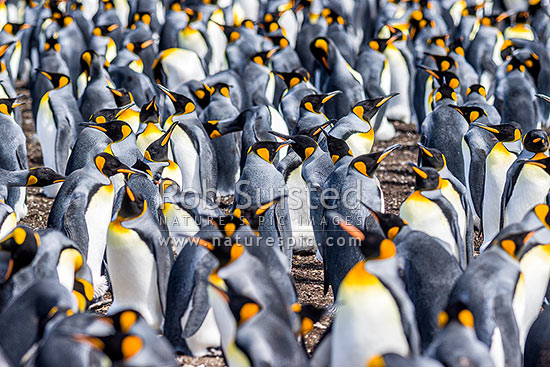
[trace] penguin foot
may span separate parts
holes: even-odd
[[[94,284],[94,299],[97,299],[103,296],[107,291],[109,287],[108,281],[106,277],[105,276],[101,276],[96,283],[98,284]]]

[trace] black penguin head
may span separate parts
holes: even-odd
[[[459,38],[454,39],[449,46],[448,51],[449,53],[452,52],[464,57],[465,56],[465,52],[463,46],[463,37],[459,37]]]
[[[372,216],[375,220],[380,226],[383,232],[387,238],[393,241],[402,228],[406,226],[407,222],[400,218],[398,215],[390,213],[382,213],[371,208],[361,200],[361,204],[369,210]]]
[[[44,44],[44,52],[52,51],[55,52],[61,52],[61,46],[57,40],[57,33],[55,33],[50,37],[48,38]]]
[[[329,56],[330,42],[328,38],[324,37],[319,37],[315,39],[310,43],[310,50],[315,59],[329,72],[331,72],[330,66],[328,60]]]
[[[80,63],[81,71],[85,73],[86,75],[90,75],[91,66],[92,64],[93,58],[98,56],[98,54],[93,50],[86,50],[81,54],[80,59]]]
[[[127,90],[123,88],[119,88],[117,89],[107,86],[107,87],[113,96],[115,100],[117,107],[121,107],[126,106],[134,102],[133,96],[132,93]]]
[[[515,18],[515,22],[519,24],[526,24],[529,22],[529,18],[530,18],[529,12],[525,11],[521,11],[517,13]]]
[[[441,179],[438,173],[435,169],[428,167],[419,167],[412,163],[408,163],[411,167],[415,175],[415,191],[432,190],[439,189],[441,186]]]
[[[174,107],[176,115],[188,114],[192,112],[196,109],[194,102],[190,99],[183,95],[169,90],[161,85],[157,84],[157,86],[162,92],[166,94],[172,103]]]
[[[352,168],[363,175],[367,177],[373,177],[377,168],[384,159],[392,152],[402,146],[400,144],[396,144],[389,147],[384,150],[373,153],[365,154],[359,156],[352,160],[350,164],[350,168]]]
[[[231,86],[225,83],[220,82],[211,87],[205,84],[204,85],[210,94],[210,96],[212,96],[216,94],[219,94],[226,98],[230,99],[230,92]]]
[[[223,136],[223,135],[217,127],[219,120],[213,120],[205,123],[203,123],[203,126],[208,135],[211,139],[219,138],[219,137]]]
[[[462,13],[462,17],[473,16],[477,16],[477,12],[485,7],[485,3],[480,3],[482,4],[470,5],[466,6],[463,10]]]
[[[270,57],[279,49],[275,48],[273,50],[267,51],[259,52],[250,57],[249,60],[259,65],[267,66],[266,65],[268,64]]]
[[[307,73],[303,73],[298,71],[295,71],[291,72],[276,72],[276,75],[282,79],[284,81],[287,88],[289,90],[296,86],[297,85],[302,82],[306,82],[309,80],[309,76]]]
[[[517,57],[513,54],[509,59],[506,68],[506,73],[510,73],[514,71],[514,70],[518,70],[523,73],[526,71],[526,67],[522,61]]]
[[[502,249],[510,256],[515,259],[519,261],[524,253],[522,253],[524,246],[529,240],[535,234],[536,230],[534,231],[514,233],[510,233],[503,236],[498,236],[493,240],[494,244],[498,246]]]
[[[260,313],[262,309],[261,305],[250,298],[243,295],[240,295],[234,292],[229,291],[227,295],[229,300],[228,301],[229,307],[234,317],[238,327],[242,326],[245,323]]]
[[[298,134],[301,135],[305,135],[310,137],[316,141],[318,141],[318,139],[323,129],[327,127],[327,126],[331,124],[334,124],[338,121],[335,119],[331,120],[329,120],[322,123],[318,125],[309,127],[302,129],[299,130]]]
[[[19,225],[0,241],[0,251],[6,251],[10,253],[10,258],[6,272],[3,277],[3,280],[6,281],[21,269],[31,264],[40,245],[40,239],[37,233],[28,227],[23,225]]]
[[[354,114],[362,120],[367,122],[370,121],[382,106],[391,99],[400,93],[392,93],[386,96],[373,98],[364,100],[357,103],[352,109],[352,113]]]
[[[189,88],[192,93],[195,100],[199,106],[203,109],[209,104],[210,100],[210,94],[209,90],[205,88],[204,84],[198,83],[194,83],[192,80],[189,84]]]
[[[159,138],[150,144],[144,152],[144,156],[147,160],[152,161],[160,162],[164,161],[168,161],[168,153],[170,138],[174,130],[178,126],[178,122],[174,122],[164,134]]]
[[[114,108],[106,108],[95,112],[90,116],[89,121],[98,124],[102,124],[116,120],[126,110],[132,106],[127,104],[126,106]]]
[[[124,190],[124,195],[122,200],[121,207],[118,213],[118,219],[123,220],[129,220],[134,219],[141,216],[147,209],[147,203],[142,194],[134,191],[127,185]]]
[[[455,68],[459,67],[458,66],[455,60],[450,56],[445,56],[426,53],[424,54],[428,56],[429,56],[435,61],[439,71],[444,72],[449,70],[454,67]]]
[[[289,44],[289,42],[282,32],[282,28],[266,35],[265,37],[269,39],[274,45],[280,49],[286,48]],[[276,23],[271,23],[274,24],[278,24]]]
[[[466,96],[468,96],[473,93],[478,94],[486,98],[486,90],[484,86],[480,84],[474,84],[469,87],[468,88],[466,92]]]
[[[87,344],[98,350],[102,351],[111,361],[117,365],[130,359],[142,350],[145,342],[140,336],[119,331],[118,331],[113,334],[102,336],[88,336],[80,335],[76,337],[76,341]]]
[[[396,253],[396,247],[393,242],[376,232],[366,232],[346,222],[344,218],[340,216],[336,216],[336,224],[338,225],[360,244],[360,250],[366,260],[387,259],[393,257]]]
[[[341,91],[338,91],[327,94],[312,94],[304,97],[300,103],[300,107],[310,112],[317,114],[321,114],[321,109],[325,103],[326,103],[335,96],[341,93]]]
[[[458,111],[464,118],[469,124],[477,121],[483,117],[487,117],[487,114],[484,109],[481,108],[476,106],[462,106],[448,105]]]
[[[550,139],[545,131],[541,129],[535,129],[530,131],[525,134],[523,141],[523,145],[525,149],[531,152],[536,153],[544,153],[549,149],[550,145]]]
[[[258,156],[267,162],[272,163],[275,158],[276,154],[282,147],[291,143],[293,141],[289,140],[281,143],[269,141],[262,141],[254,143],[249,149],[248,154],[254,154]]]
[[[92,301],[94,297],[94,293],[92,276],[90,268],[87,266],[81,266],[86,262],[81,256],[79,262],[75,268],[76,271],[74,281],[73,290],[73,294],[76,298],[78,303],[78,308],[80,312],[85,312],[88,308]]]
[[[140,11],[142,12],[136,12],[133,17],[130,25],[130,29],[136,29],[137,23],[141,22],[148,26],[146,27],[151,27],[152,17],[150,12],[146,12]]]
[[[119,25],[115,23],[111,24],[108,24],[95,27],[92,32],[95,36],[108,36],[119,28]]]
[[[156,97],[153,97],[153,99],[147,103],[142,106],[139,117],[141,123],[158,123],[160,118],[158,108],[156,104]]]
[[[449,86],[445,84],[442,84],[437,90],[434,96],[434,102],[438,102],[444,99],[450,99],[454,101],[455,103],[457,100],[457,96],[454,90]]]
[[[546,204],[538,204],[532,209],[535,214],[537,217],[546,228],[550,229],[550,207]]]
[[[438,149],[434,148],[430,148],[426,147],[420,143],[418,143],[419,147],[419,161],[422,167],[427,167],[432,168],[438,171],[442,170],[446,165],[446,160],[444,154],[439,151]]]
[[[279,196],[268,202],[260,205],[261,206],[253,205],[242,207],[236,207],[233,211],[233,216],[240,218],[244,224],[248,225],[253,231],[257,231],[261,223],[261,218],[266,212],[270,208],[278,203],[284,196]]]
[[[106,176],[109,177],[119,173],[129,174],[133,174],[138,173],[131,169],[121,162],[116,158],[110,154],[103,152],[95,156],[94,161],[96,166],[101,173]]]
[[[137,55],[148,48],[149,47],[153,45],[154,41],[151,39],[147,40],[138,42],[130,42],[125,45],[126,49],[127,49],[131,52]]]
[[[321,13],[321,16],[326,19],[326,21],[329,26],[333,24],[337,24],[343,26],[347,24],[346,19],[345,21],[344,17],[339,14],[334,10],[330,8],[324,8]]]
[[[79,124],[82,126],[92,128],[100,131],[106,134],[113,142],[117,142],[122,140],[132,134],[132,130],[130,126],[126,122],[118,120],[112,120],[102,123],[87,123]]]
[[[489,126],[485,124],[477,122],[473,122],[472,125],[483,129],[490,132],[497,138],[499,142],[511,142],[516,141],[521,139],[522,135],[518,124],[514,123],[509,123],[497,125]]]
[[[430,69],[423,65],[419,65],[419,69],[420,68],[424,70],[435,78],[440,86],[443,85],[447,85],[453,89],[460,87],[460,82],[458,77],[455,73],[448,71],[443,71]]]
[[[12,22],[5,24],[1,31],[3,31],[11,35],[15,36],[18,32],[22,30],[28,29],[32,26],[30,24],[22,23],[10,23]]]
[[[35,168],[31,168],[28,173],[26,186],[31,187],[40,187],[47,186],[52,184],[61,183],[65,181],[65,176],[59,174],[50,168],[46,167],[37,167]]]
[[[226,37],[229,44],[233,43],[239,40],[241,36],[241,34],[239,28],[234,26],[218,24],[223,31]]]
[[[451,322],[457,322],[463,326],[469,328],[474,328],[474,317],[472,312],[468,309],[466,305],[459,301],[447,306],[444,310],[439,313],[438,318],[438,324],[440,328],[444,328],[448,324]]]
[[[390,37],[392,38],[383,39],[377,38],[370,41],[369,42],[369,47],[372,49],[381,53],[385,53],[384,52],[388,45],[392,44],[396,39],[398,37]]]
[[[22,105],[24,103],[16,103],[17,97],[15,98],[4,98],[0,99],[0,113],[6,115],[11,115],[11,114],[15,108]]]
[[[428,27],[433,29],[435,26],[435,21],[426,16],[421,10],[416,10],[411,13],[409,17],[409,24],[410,30],[409,32],[411,39],[415,40],[418,35],[424,29]]]
[[[307,304],[301,305],[300,303],[296,303],[291,306],[292,311],[299,314],[301,319],[301,328],[300,332],[302,336],[307,334],[313,330],[315,323],[319,322],[326,312],[326,308],[321,308],[311,304]]]
[[[36,69],[39,72],[47,78],[53,85],[55,89],[58,89],[63,87],[69,84],[70,80],[69,76],[63,74],[57,73],[47,72],[42,70]]]
[[[449,35],[439,35],[431,37],[427,40],[427,44],[430,45],[434,45],[443,49],[446,49],[446,43],[449,38]],[[446,71],[439,68],[440,62],[439,64],[438,59],[434,58],[434,59],[438,65],[438,68],[443,71]],[[448,69],[453,65],[457,65],[453,62],[451,62],[446,69]],[[427,54],[428,56],[432,56],[431,54]],[[445,58],[449,56],[441,56]],[[437,55],[432,55],[435,56]]]
[[[323,130],[326,137],[328,150],[332,161],[334,165],[342,158],[346,156],[353,156],[352,152],[347,143],[343,140],[335,137],[327,133]]]
[[[300,157],[304,161],[308,159],[315,151],[319,147],[316,141],[310,137],[305,135],[295,135],[295,136],[288,137],[294,142],[290,143],[292,148]]]

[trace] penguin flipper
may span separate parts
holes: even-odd
[[[518,326],[516,320],[511,301],[507,296],[497,296],[494,300],[494,304],[493,308],[496,325],[499,328],[502,339],[502,344],[506,366],[522,366],[522,352],[519,340],[520,339]]]
[[[85,218],[85,210],[87,203],[87,199],[84,194],[77,194],[72,200],[65,213],[63,219],[64,230],[68,237],[76,243],[82,253],[87,255],[89,237],[88,235],[87,226]]]
[[[165,314],[166,306],[166,302],[168,283],[171,268],[174,262],[174,257],[172,247],[170,243],[161,243],[160,240],[155,240],[153,248],[153,254],[156,261],[157,271],[157,283],[161,307],[163,311],[163,314]]]
[[[25,145],[22,145],[17,147],[16,151],[16,155],[18,163],[18,165],[22,171],[28,169],[27,154]]]
[[[188,338],[195,334],[202,325],[211,306],[210,305],[208,295],[208,277],[218,264],[217,260],[212,256],[204,256],[200,261],[195,272],[192,300],[192,309],[183,330],[182,335],[184,338]]]

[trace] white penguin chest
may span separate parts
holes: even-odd
[[[513,192],[505,211],[505,225],[520,222],[528,211],[537,204],[545,202],[546,196],[550,187],[550,176],[542,168],[525,163],[514,187]]]
[[[45,166],[57,170],[56,161],[56,143],[57,131],[54,116],[49,104],[49,93],[47,92],[42,98],[39,104],[36,121],[36,131],[43,155],[43,161]]]
[[[295,250],[305,250],[313,247],[314,240],[314,236],[310,213],[309,191],[306,183],[302,177],[302,164],[298,168],[291,172],[287,180],[287,184],[289,196],[288,202],[292,231],[292,235],[295,242]]]
[[[194,144],[186,132],[178,128],[176,128],[173,133],[172,137],[173,143],[172,145],[176,162],[180,169],[182,176],[182,189],[184,189],[192,187],[200,192],[201,188],[200,175],[200,158],[198,153],[195,149]]]

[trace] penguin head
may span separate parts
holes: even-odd
[[[310,50],[315,59],[330,73],[331,71],[329,61],[329,53],[331,48],[331,44],[329,39],[325,37],[318,37],[313,40],[310,44]]]
[[[118,120],[112,120],[101,123],[85,123],[79,124],[82,126],[92,128],[100,131],[106,134],[113,142],[117,142],[122,140],[132,134],[132,130],[130,126],[126,122]]]
[[[382,161],[392,152],[402,146],[399,144],[395,144],[382,151],[379,151],[374,153],[364,154],[354,158],[350,164],[350,169],[353,169],[358,172],[362,175],[371,178],[374,176],[376,170],[379,166]]]
[[[86,50],[81,54],[80,59],[80,63],[81,71],[85,73],[85,74],[89,76],[90,74],[91,67],[92,63],[92,59],[98,54],[93,50]]]
[[[133,17],[130,25],[129,26],[130,29],[136,29],[137,25],[137,23],[141,22],[145,24],[148,27],[150,27],[152,22],[152,16],[150,12],[145,12],[141,11],[143,12],[136,12]]]
[[[522,134],[519,128],[519,125],[510,123],[503,124],[490,126],[479,122],[473,122],[472,125],[483,129],[490,132],[497,138],[499,142],[511,142],[521,140]]]
[[[52,184],[61,183],[65,181],[65,176],[59,174],[50,168],[46,167],[36,167],[30,169],[27,178],[26,186],[31,187],[40,187],[47,186]]]
[[[278,49],[276,52],[281,49],[283,49],[289,46],[289,42],[282,32],[282,28],[281,30],[267,34],[265,37],[269,39]]]
[[[270,57],[279,49],[275,48],[273,50],[267,51],[259,52],[250,57],[249,60],[259,65],[266,66],[268,64]]]
[[[279,196],[268,202],[260,205],[251,205],[244,207],[238,207],[234,208],[233,212],[233,216],[240,218],[244,224],[248,225],[256,233],[261,223],[261,218],[266,212],[270,208],[280,202],[284,196],[283,196]]]
[[[419,65],[420,68],[424,70],[435,78],[440,86],[443,85],[447,85],[453,89],[460,87],[460,82],[458,77],[455,73],[448,71],[443,71],[430,69],[422,65]]]
[[[317,142],[320,135],[323,129],[332,124],[334,124],[338,121],[336,119],[330,120],[329,120],[322,123],[318,125],[313,126],[299,129],[298,135],[305,135],[310,137],[316,141]]]
[[[386,38],[384,39],[380,38],[376,38],[370,41],[369,42],[369,47],[374,50],[383,54],[388,45],[392,44],[397,38],[398,37],[389,37],[391,38]]]
[[[31,28],[30,24],[22,23],[13,23],[9,22],[11,23],[6,23],[2,29],[2,31],[14,36],[20,31],[23,30]]]
[[[231,311],[234,317],[238,327],[240,327],[247,322],[252,319],[260,313],[262,309],[261,305],[250,298],[243,295],[234,294],[233,295],[231,291],[228,295],[228,304]]]
[[[124,193],[120,209],[116,218],[120,221],[125,221],[134,219],[139,217],[143,215],[147,209],[147,203],[142,194],[138,192],[133,191],[129,186],[125,186]]]
[[[337,25],[345,26],[347,23],[343,16],[339,14],[334,10],[330,8],[325,8],[321,11],[321,15],[326,21],[329,26],[334,24]]]
[[[286,86],[288,90],[290,90],[300,83],[303,82],[307,82],[309,79],[309,74],[297,71],[286,73],[288,72],[276,72],[276,75],[282,79],[285,83]]]
[[[129,108],[133,105],[126,105],[126,106],[114,108],[106,108],[95,112],[90,116],[89,121],[98,124],[103,124],[117,119],[121,115]],[[85,125],[87,124],[82,124]]]
[[[448,53],[454,52],[456,54],[464,57],[465,53],[463,45],[463,37],[460,37],[453,40],[447,49]]]
[[[550,147],[550,139],[545,131],[541,129],[533,129],[525,134],[523,141],[523,145],[526,150],[530,152],[537,153],[543,153],[547,151]]]
[[[483,108],[475,106],[464,106],[448,105],[458,111],[464,118],[469,124],[484,119],[482,118],[487,118],[487,114]]]
[[[308,159],[315,151],[319,147],[316,141],[310,137],[305,135],[295,135],[287,137],[287,142],[292,141],[290,144],[292,148],[300,157],[304,161]]]
[[[189,88],[193,95],[192,95],[198,105],[203,109],[210,103],[210,92],[205,86],[205,85],[198,82],[193,81],[189,81]]]
[[[444,154],[439,151],[438,149],[434,148],[428,148],[418,142],[419,148],[419,161],[422,167],[429,167],[439,171],[446,166],[446,160]]]
[[[119,173],[129,174],[133,174],[138,173],[131,169],[116,158],[110,154],[103,152],[94,157],[94,161],[97,168],[101,173],[107,177],[110,177]]]
[[[217,83],[213,86],[209,86],[205,83],[204,86],[208,92],[209,92],[211,97],[215,95],[220,95],[226,98],[230,99],[230,92],[231,86],[225,83],[219,82],[221,83]]]
[[[207,123],[203,123],[203,126],[208,135],[211,139],[219,138],[219,137],[223,136],[223,135],[217,126],[219,120],[212,120],[210,121],[205,122]]]
[[[525,65],[524,64],[516,55],[512,55],[509,59],[506,68],[506,73],[510,73],[516,70],[518,70],[522,73],[523,73],[527,70]]]
[[[364,238],[365,239],[361,240],[360,247],[361,252],[367,261],[368,260],[387,259],[393,257],[396,253],[396,247],[392,240],[386,238],[378,233],[374,232],[370,232],[368,233],[363,233]]]
[[[22,103],[16,103],[17,97],[15,98],[1,98],[0,101],[0,113],[6,115],[11,115],[14,109],[24,104]]]
[[[109,37],[111,33],[119,29],[119,25],[115,23],[111,24],[108,24],[95,27],[92,32],[93,35],[101,37]]]
[[[115,100],[117,107],[121,107],[126,106],[134,102],[133,96],[131,92],[130,92],[124,88],[119,88],[117,89],[106,86],[107,90],[108,88]]]
[[[415,10],[410,14],[408,23],[410,29],[409,33],[412,40],[415,40],[421,32],[423,30],[426,28],[435,28],[435,21],[426,16],[421,10]]]
[[[191,113],[196,109],[194,102],[190,99],[183,95],[169,90],[163,86],[157,84],[157,86],[162,92],[168,96],[174,107],[176,115],[183,115]]]
[[[136,42],[130,42],[125,45],[126,49],[127,49],[131,52],[137,55],[144,50],[153,45],[154,41],[152,39],[148,39],[148,40]]]
[[[478,11],[483,9],[485,5],[485,3],[480,3],[482,4],[471,5],[467,5],[462,11],[462,17],[472,16],[473,17],[477,17],[477,13]]]
[[[493,241],[493,246],[498,246],[503,250],[510,256],[515,259],[519,261],[524,253],[524,246],[532,237],[535,234],[536,230],[532,231],[528,231],[516,233],[508,233],[502,236],[497,236]]]
[[[440,176],[436,170],[432,168],[428,167],[419,167],[412,163],[408,163],[411,167],[415,175],[415,191],[432,190],[439,189],[441,186],[441,180]]]
[[[335,96],[341,93],[341,91],[336,91],[331,93],[325,94],[312,94],[304,97],[300,104],[300,108],[315,114],[321,114],[321,109],[324,105],[326,103]]]
[[[439,35],[431,37],[427,40],[427,44],[430,46],[436,46],[440,48],[445,50],[446,48],[446,43],[449,38],[449,37],[448,33],[447,35]],[[438,63],[438,59],[434,59],[437,63]],[[432,54],[428,54],[428,56],[432,56]],[[450,64],[453,65],[454,63]]]
[[[540,0],[529,0],[528,3],[528,13],[533,15],[538,11],[542,9],[542,1]]]
[[[122,362],[126,362],[139,353],[143,349],[145,341],[140,336],[129,333],[124,333],[120,331],[117,331],[113,334],[98,336],[85,336],[81,335],[76,338],[77,341],[85,343],[102,352],[116,365],[118,365]]]
[[[455,102],[457,101],[457,97],[456,93],[453,88],[445,84],[444,84],[439,87],[435,93],[434,98],[434,102],[437,103],[445,99],[449,99]]]
[[[105,11],[114,10],[115,8],[114,0],[101,0],[100,4],[99,5],[101,9],[102,7],[104,12]]]
[[[282,143],[270,141],[262,141],[254,143],[249,149],[248,154],[254,154],[261,158],[267,162],[272,163],[278,151],[284,146],[290,144],[293,140],[288,140]]]
[[[398,215],[390,213],[382,213],[373,209],[362,201],[361,200],[361,204],[370,211],[371,215],[380,226],[383,232],[387,238],[393,241],[402,228],[406,226],[407,222],[399,217]]]
[[[55,89],[59,89],[64,87],[70,83],[70,79],[69,76],[59,73],[47,72],[42,70],[36,69],[39,72],[51,82]]]
[[[321,308],[311,304],[307,304],[301,305],[298,303],[296,303],[291,306],[292,311],[299,314],[301,321],[300,333],[302,337],[307,334],[313,330],[315,323],[319,322],[326,312],[326,308]]]
[[[92,276],[90,268],[86,265],[84,261],[81,261],[79,267],[75,267],[76,272],[74,276],[73,293],[74,297],[77,299],[78,307],[79,312],[85,312],[88,308],[92,301],[94,297],[94,292]]]
[[[346,156],[352,157],[353,155],[347,143],[343,140],[335,137],[329,134],[323,129],[323,132],[326,138],[328,150],[332,161],[334,165],[342,158]]]
[[[458,68],[458,66],[455,60],[450,56],[435,55],[435,54],[426,53],[424,54],[430,57],[435,61],[439,71],[445,72],[453,68]]]
[[[172,134],[174,130],[179,124],[175,121],[162,136],[150,144],[146,149],[144,153],[145,158],[150,161],[162,162],[168,161],[169,142]]]
[[[19,225],[0,241],[0,251],[7,251],[10,255],[6,271],[3,277],[3,281],[6,281],[21,269],[31,264],[40,245],[40,239],[37,233],[28,227],[23,225]]]
[[[143,105],[140,111],[139,117],[140,121],[140,123],[158,123],[160,117],[157,104],[156,103],[156,96],[154,96],[151,101]]]
[[[480,84],[474,84],[469,87],[468,88],[466,92],[466,96],[470,96],[472,93],[480,95],[484,98],[486,99],[486,90],[484,86]]]
[[[538,204],[532,209],[535,214],[540,221],[546,228],[550,229],[550,207],[546,204]]]
[[[392,93],[386,96],[385,96],[368,99],[358,102],[352,109],[352,113],[363,121],[368,122],[370,121],[382,106],[394,97],[400,93]]]
[[[438,327],[443,328],[451,322],[456,322],[461,325],[468,328],[474,328],[474,317],[472,312],[468,309],[466,305],[459,301],[451,304],[446,307],[445,310],[441,311],[438,316]]]

